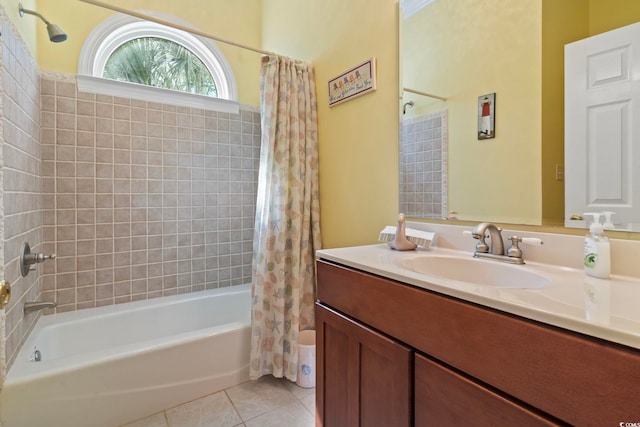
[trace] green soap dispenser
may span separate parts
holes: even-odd
[[[593,221],[589,228],[590,232],[585,236],[584,257],[584,265],[585,273],[590,276],[603,279],[609,278],[610,274],[610,245],[608,237],[604,233],[604,228],[600,221],[600,213],[586,213],[583,215],[587,218],[590,214],[593,218]]]

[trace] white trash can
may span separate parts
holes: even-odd
[[[316,330],[305,330],[300,332],[299,331],[297,346],[298,344],[298,368],[296,384],[301,387],[306,388],[311,388],[315,387],[316,366]]]

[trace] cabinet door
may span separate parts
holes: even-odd
[[[409,348],[322,305],[316,304],[317,351],[316,418],[316,426],[333,427],[361,426],[372,427],[399,427],[411,425],[411,398],[412,352]]]
[[[476,427],[515,426],[548,426],[559,425],[546,418],[491,390],[429,358],[415,354],[415,427],[423,427],[472,426]]]

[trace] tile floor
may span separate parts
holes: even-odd
[[[304,389],[285,379],[277,379],[271,376],[265,376],[255,381],[250,381],[155,414],[146,418],[129,423],[121,427],[276,427],[313,427],[315,410],[315,389]]]

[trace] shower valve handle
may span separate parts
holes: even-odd
[[[35,270],[30,267],[34,264],[41,263],[47,260],[52,260],[56,258],[56,254],[47,255],[40,253],[31,253],[29,243],[23,243],[20,258],[21,273],[23,277],[27,276],[29,272]]]
[[[31,255],[27,257],[28,261],[26,261],[32,263],[30,264],[41,263],[47,260],[52,260],[56,258],[56,254],[46,255],[45,255],[41,253],[33,253],[28,255]],[[33,259],[33,261],[29,261],[29,258]]]

